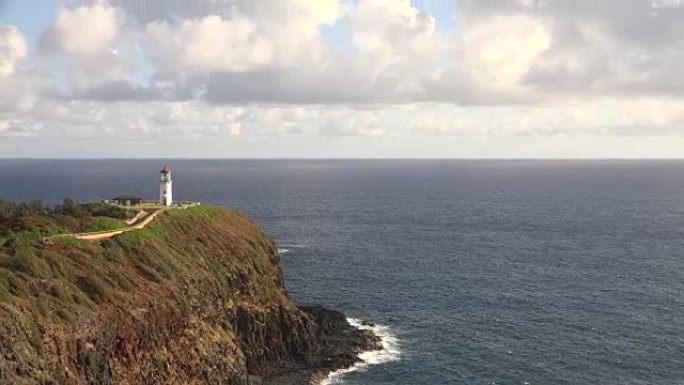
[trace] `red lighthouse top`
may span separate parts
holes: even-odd
[[[165,165],[163,169],[161,171],[162,174],[167,174],[171,172],[171,169],[167,166]]]

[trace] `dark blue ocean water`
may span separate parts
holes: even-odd
[[[212,161],[169,160],[174,172],[174,197],[214,202],[247,212],[268,229],[285,252],[282,259],[289,292],[299,302],[324,304],[342,309],[353,317],[368,318],[388,327],[399,343],[400,359],[347,374],[336,379],[348,384],[656,384],[669,385],[684,384],[684,162],[639,161]],[[79,199],[107,198],[124,192],[153,198],[157,196],[158,160],[95,161],[28,161],[4,160],[0,162],[0,197],[6,199],[36,198],[53,201],[69,196]]]

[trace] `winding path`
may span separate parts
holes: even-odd
[[[144,228],[161,213],[168,208],[159,208],[157,209],[147,209],[143,210],[130,222],[128,227],[119,229],[95,232],[64,234],[57,235],[44,238],[44,242],[50,242],[57,238],[67,237],[71,237],[82,240],[91,241],[101,241],[123,233]],[[146,216],[142,214],[146,212]]]

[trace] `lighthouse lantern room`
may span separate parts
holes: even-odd
[[[165,165],[161,171],[160,184],[160,204],[164,206],[172,206],[172,185],[171,170]]]

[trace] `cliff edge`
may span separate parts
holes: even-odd
[[[92,243],[66,237],[49,244],[38,241],[42,235],[67,227],[70,219],[47,215],[16,218],[0,227],[0,384],[99,384],[309,384],[333,370],[354,365],[359,351],[379,349],[377,337],[351,327],[341,313],[323,308],[298,308],[288,297],[284,287],[277,249],[269,236],[247,217],[239,213],[208,205],[165,212],[144,229],[125,233],[100,243]]]

